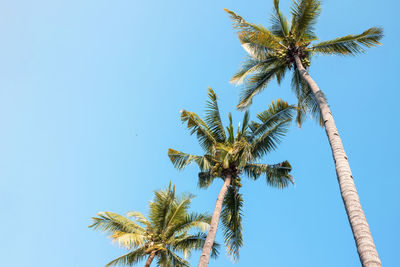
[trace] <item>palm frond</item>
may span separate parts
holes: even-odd
[[[242,44],[245,43],[255,44],[265,48],[267,52],[268,51],[273,51],[281,47],[279,37],[275,36],[271,31],[260,25],[256,25],[251,23],[246,22],[243,18],[232,11],[225,9],[225,10],[230,16],[233,21],[233,26],[237,31],[237,33]]]
[[[181,119],[182,123],[187,123],[187,127],[190,131],[192,135],[196,133],[199,143],[206,151],[211,152],[212,152],[216,143],[216,138],[217,138],[208,126],[196,113],[183,110],[181,113]]]
[[[134,218],[135,220],[136,221],[146,226],[147,227],[151,227],[151,224],[143,214],[139,212],[135,211],[129,211],[131,212],[127,212],[126,216]]]
[[[142,233],[146,231],[143,228],[134,222],[123,216],[112,212],[101,212],[97,213],[97,217],[92,217],[93,223],[89,227],[103,232],[107,232],[112,234],[115,232],[138,233]]]
[[[184,197],[180,200],[176,201],[177,202],[175,205],[171,205],[171,207],[166,219],[165,233],[166,232],[168,232],[171,228],[175,228],[175,226],[180,224],[180,223],[186,219],[189,207],[190,207],[191,201],[191,199],[195,196],[189,195]]]
[[[157,234],[161,234],[165,229],[168,222],[168,217],[173,207],[177,205],[175,194],[175,187],[171,188],[171,184],[167,190],[163,190],[155,191],[154,194],[153,200],[149,202],[150,210],[149,215],[150,221],[153,227]]]
[[[182,251],[184,254],[186,259],[189,255],[190,257],[190,252],[193,250],[201,250],[204,246],[207,235],[205,232],[200,232],[194,235],[186,235],[182,238],[173,243],[172,245],[175,250]],[[212,245],[211,257],[216,258],[219,254],[219,252],[220,244],[214,242],[213,247]]]
[[[121,247],[123,247],[127,249],[132,249],[140,246],[144,244],[145,242],[145,238],[144,233],[139,234],[137,233],[128,233],[119,231],[115,231],[110,237],[112,238],[113,242],[118,244]]]
[[[271,24],[272,22],[271,31],[274,35],[278,36],[283,39],[286,39],[289,33],[289,25],[284,15],[280,12],[279,7],[279,0],[274,0],[274,12],[271,18]]]
[[[195,163],[199,166],[200,170],[209,170],[211,166],[211,161],[210,157],[193,155],[178,151],[170,148],[168,151],[168,155],[175,168],[179,170],[183,169],[190,164],[194,162]]]
[[[354,55],[365,52],[364,48],[368,48],[377,46],[382,44],[378,41],[383,37],[383,29],[378,27],[374,27],[367,30],[360,34],[356,35],[349,35],[331,40],[322,42],[315,45],[311,47],[311,51],[318,53],[324,54],[347,55]]]
[[[284,161],[284,162],[277,164],[272,165],[251,163],[247,164],[244,170],[245,174],[254,180],[258,179],[262,175],[266,175],[267,184],[273,187],[282,188],[286,187],[290,184],[294,183],[293,177],[290,175],[291,167],[290,163],[288,161]]]
[[[176,254],[170,249],[168,249],[164,252],[168,258],[169,262],[170,262],[171,266],[178,267],[190,267],[189,262],[184,259],[180,257]]]
[[[221,215],[221,221],[223,228],[225,243],[228,255],[230,255],[234,261],[238,260],[239,256],[239,249],[243,246],[242,225],[242,215],[243,199],[242,194],[239,193],[237,188],[230,186],[226,195],[224,199],[223,204]]]
[[[207,188],[211,185],[215,178],[211,173],[210,171],[207,171],[203,172],[199,172],[198,175],[198,186],[201,188]]]
[[[318,102],[307,83],[300,75],[296,68],[293,73],[292,82],[292,88],[296,95],[298,100],[298,105],[296,122],[300,128],[308,113],[313,119],[318,122],[320,126],[323,126],[322,114],[321,113]],[[327,101],[325,95],[320,91],[319,97],[323,97]]]
[[[314,32],[314,26],[318,17],[320,14],[320,1],[316,0],[298,0],[294,1],[294,5],[291,12],[293,17],[292,18],[291,29],[290,31],[298,41],[311,41],[316,39],[316,36]]]
[[[240,110],[243,110],[252,104],[252,100],[254,96],[261,92],[273,78],[275,78],[278,73],[284,68],[286,68],[285,63],[280,65],[276,65],[264,70],[260,71],[249,78],[246,83],[246,87],[242,89],[239,103],[236,107]]]
[[[108,263],[105,267],[120,265],[128,266],[132,266],[137,263],[143,260],[147,255],[144,250],[144,248],[138,248],[138,249],[123,255],[119,257]]]
[[[165,235],[168,238],[175,238],[173,235],[184,233],[190,230],[197,229],[201,231],[207,231],[209,227],[209,225],[211,218],[208,214],[202,213],[191,213],[189,214],[188,214],[181,220],[172,225],[166,230]]]
[[[206,112],[205,121],[209,127],[218,142],[224,142],[226,138],[224,127],[221,120],[219,109],[217,101],[218,96],[215,93],[212,88],[209,88],[208,91],[209,100],[207,102],[207,107]]]
[[[250,57],[246,60],[244,62],[237,73],[234,75],[230,81],[233,84],[238,85],[242,84],[249,75],[256,73],[261,69],[265,69],[269,66],[277,62],[279,60],[275,57],[272,56],[264,60],[258,60]]]
[[[253,123],[252,132],[250,139],[251,140],[261,135],[272,127],[282,122],[290,121],[293,117],[293,113],[296,108],[295,107],[280,99],[274,101],[269,105],[268,109],[264,111],[257,114],[257,117],[260,121],[260,123]]]
[[[276,149],[278,143],[280,143],[282,137],[287,133],[290,123],[291,119],[287,119],[289,120],[282,121],[273,126],[269,129],[265,131],[260,135],[252,140],[251,145],[251,154],[254,159],[259,159],[267,153],[272,151]]]

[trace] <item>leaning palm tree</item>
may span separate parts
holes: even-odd
[[[243,64],[241,68],[233,77],[231,83],[240,84],[244,82],[245,86],[241,93],[240,102],[237,107],[241,109],[247,108],[252,102],[253,97],[264,89],[271,80],[276,79],[279,85],[288,70],[293,70],[292,87],[297,96],[299,108],[296,121],[300,127],[308,112],[324,126],[329,140],[334,160],[341,193],[353,233],[359,255],[363,266],[382,266],[373,241],[368,225],[359,200],[348,161],[331,112],[323,93],[308,73],[311,57],[315,55],[354,55],[364,52],[364,48],[380,45],[379,41],[383,36],[383,29],[375,27],[371,28],[360,34],[344,36],[328,41],[313,43],[318,40],[314,30],[314,26],[320,13],[320,0],[296,0],[292,9],[292,18],[290,24],[279,9],[279,0],[274,0],[274,8],[271,20],[272,26],[268,29],[262,26],[246,22],[243,18],[231,11],[227,10],[232,19],[243,47],[248,52],[249,57]]]
[[[93,223],[89,227],[111,234],[111,239],[119,245],[129,250],[127,254],[121,256],[107,264],[106,266],[122,265],[131,266],[147,258],[144,266],[149,267],[152,262],[156,257],[158,266],[165,267],[178,267],[189,266],[189,263],[183,258],[177,255],[177,252],[181,253],[186,257],[190,256],[191,251],[201,249],[205,241],[206,237],[205,231],[209,228],[210,216],[205,214],[197,213],[189,213],[189,209],[193,195],[186,195],[176,196],[174,187],[170,184],[167,190],[155,191],[154,199],[150,204],[150,209],[149,220],[139,212],[128,212],[127,217],[111,212],[103,212],[97,213],[98,217],[93,217]],[[218,244],[214,243],[212,247],[212,251],[211,255],[215,258],[218,254]],[[192,231],[196,229],[200,229],[195,233]]]
[[[170,149],[168,154],[174,166],[178,169],[182,169],[192,163],[196,163],[200,170],[198,177],[198,185],[202,188],[207,188],[215,178],[221,178],[224,183],[218,195],[211,221],[210,227],[201,255],[198,267],[208,266],[209,258],[213,242],[215,238],[220,217],[221,216],[227,252],[235,261],[239,255],[239,249],[242,245],[243,241],[241,229],[243,198],[239,191],[242,185],[240,175],[244,174],[255,180],[265,174],[268,185],[280,188],[286,187],[293,182],[290,172],[292,168],[287,161],[272,165],[257,163],[262,157],[276,148],[277,144],[288,129],[294,107],[281,100],[272,103],[267,110],[257,115],[259,122],[249,122],[249,112],[244,113],[243,124],[238,126],[236,134],[233,127],[231,114],[229,114],[229,126],[224,130],[217,102],[217,96],[210,87],[205,119],[203,121],[196,113],[183,110],[181,114],[181,121],[186,124],[192,135],[196,134],[199,142],[205,153],[201,156],[193,155]]]

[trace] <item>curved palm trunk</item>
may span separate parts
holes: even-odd
[[[152,252],[146,261],[145,265],[143,266],[145,267],[149,267],[151,264],[153,260],[156,255],[156,253],[154,252]]]
[[[356,244],[359,256],[363,267],[373,267],[382,266],[365,216],[361,206],[359,198],[353,179],[349,163],[340,138],[330,109],[321,91],[303,66],[298,56],[295,57],[296,64],[300,74],[310,87],[313,94],[317,100],[319,107],[321,111],[322,117],[331,148],[335,164],[337,176],[342,197],[353,234]]]
[[[232,178],[231,175],[226,175],[224,183],[220,191],[216,202],[214,211],[211,219],[210,228],[208,232],[207,237],[204,244],[199,262],[198,267],[207,267],[208,265],[212,247],[213,246],[217,230],[220,216],[223,202],[224,199]]]

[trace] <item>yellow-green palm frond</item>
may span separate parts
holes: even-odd
[[[378,27],[374,27],[367,30],[360,34],[356,35],[349,35],[331,40],[322,42],[315,45],[310,48],[313,52],[324,54],[347,55],[354,55],[365,52],[364,48],[368,48],[377,46],[382,44],[378,41],[383,37],[383,29]]]
[[[187,127],[190,131],[192,135],[196,133],[199,143],[206,151],[208,151],[212,152],[214,149],[216,142],[216,136],[214,136],[214,134],[208,126],[196,113],[183,110],[181,113],[181,119],[182,123],[187,123]]]
[[[217,142],[224,142],[226,138],[224,127],[221,120],[219,109],[217,101],[218,97],[212,88],[208,88],[208,95],[209,99],[206,104],[206,112],[205,121],[211,131],[216,138]]]
[[[282,73],[282,69],[288,68],[285,64],[278,64],[276,65],[272,65],[262,69],[252,76],[247,80],[245,88],[241,92],[239,104],[237,106],[238,110],[243,110],[249,107],[252,103],[253,97],[259,93],[264,90],[268,83]]]
[[[243,196],[239,193],[237,188],[233,186],[229,186],[228,190],[224,199],[223,204],[221,215],[221,222],[223,227],[223,231],[227,253],[235,261],[237,261],[239,257],[239,249],[243,246],[242,225],[242,220]]]
[[[108,263],[105,267],[115,266],[119,265],[126,266],[131,266],[143,260],[144,260],[147,255],[144,250],[146,249],[142,248],[139,248],[137,249],[132,251],[119,257]]]
[[[294,5],[291,12],[293,17],[292,18],[291,29],[290,31],[298,42],[307,42],[315,40],[316,36],[314,32],[314,26],[321,11],[320,6],[320,1],[316,0],[298,0],[294,1]]]
[[[131,212],[127,212],[126,216],[134,218],[135,220],[136,221],[146,226],[147,227],[151,227],[151,224],[143,214],[139,212],[135,211],[129,211]]]
[[[97,217],[92,217],[93,223],[89,227],[103,232],[107,232],[112,234],[116,232],[136,233],[141,234],[145,232],[144,228],[143,228],[134,222],[123,216],[112,212],[101,212],[97,213]]]
[[[246,22],[243,18],[232,11],[225,9],[225,10],[230,16],[233,21],[233,26],[237,31],[238,36],[242,44],[248,43],[251,44],[258,45],[266,51],[273,51],[279,49],[281,46],[279,37],[276,36],[270,31],[266,28],[260,25],[256,25],[251,23]]]
[[[288,37],[290,27],[286,18],[280,11],[279,8],[279,0],[274,0],[274,11],[271,20],[272,25],[271,26],[271,32],[275,35],[279,37],[284,40]]]
[[[175,187],[171,187],[171,183],[168,188],[164,190],[155,191],[153,199],[150,203],[149,201],[150,210],[149,215],[150,221],[154,229],[157,234],[162,234],[167,226],[168,222],[168,218],[172,212],[171,210],[175,208],[178,205],[175,192]]]
[[[280,188],[284,188],[291,184],[295,184],[293,178],[290,174],[291,168],[292,170],[291,166],[288,161],[284,161],[284,162],[277,164],[272,165],[264,164],[251,163],[246,165],[244,169],[245,174],[254,180],[258,179],[262,175],[266,175],[267,184],[273,187]]]
[[[211,220],[211,218],[208,214],[202,213],[189,213],[191,214],[186,214],[184,217],[179,220],[177,220],[170,225],[165,231],[165,235],[167,238],[174,239],[174,235],[176,235],[188,232],[188,231],[196,229],[203,232],[208,230],[209,228],[209,224]]]
[[[175,168],[179,170],[181,170],[193,162],[197,164],[201,170],[208,170],[211,168],[212,164],[212,157],[210,156],[204,155],[206,156],[201,156],[193,155],[178,151],[170,148],[168,151],[168,155]]]
[[[110,237],[114,243],[116,243],[121,247],[123,247],[127,249],[132,249],[140,246],[144,244],[145,242],[145,237],[143,233],[140,234],[136,233],[128,233],[119,231],[115,231]]]
[[[177,224],[179,225],[182,221],[184,221],[187,216],[188,210],[190,206],[191,202],[191,201],[194,196],[189,194],[190,195],[184,195],[180,196],[180,199],[176,199],[176,204],[170,206],[170,208],[166,216],[166,224],[164,228],[165,234],[165,235],[171,230],[169,229],[174,229]]]

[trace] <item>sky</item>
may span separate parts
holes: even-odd
[[[26,267],[78,267],[101,266],[126,252],[119,248],[104,234],[87,228],[98,211],[111,211],[123,214],[131,210],[145,213],[154,190],[165,188],[170,181],[175,184],[178,192],[191,192],[195,194],[191,210],[211,213],[222,182],[217,180],[207,191],[197,187],[197,169],[194,165],[180,172],[174,169],[167,156],[168,147],[200,155],[201,150],[195,137],[191,136],[179,119],[179,110],[183,108],[203,115],[209,85],[218,93],[221,113],[226,123],[227,113],[232,111],[235,125],[242,120],[243,114],[235,110],[241,88],[228,83],[246,55],[239,43],[224,8],[233,10],[251,22],[268,25],[273,0],[228,1],[94,0],[20,0],[8,1],[0,0],[0,185],[1,234],[0,255],[3,266]],[[317,57],[313,60],[310,74],[326,94],[348,157],[362,205],[381,259],[384,266],[398,266],[400,179],[398,172],[399,124],[397,103],[400,96],[397,83],[400,33],[397,21],[399,1],[341,1],[324,1],[316,32],[322,41],[353,33],[359,33],[372,26],[383,26],[385,33],[381,47],[369,49],[366,54],[355,57]],[[296,185],[283,190],[268,187],[264,179],[253,181],[243,178],[244,210],[244,244],[238,263],[233,263],[222,249],[219,259],[210,261],[210,266],[303,266],[307,267],[360,266],[355,245],[340,194],[330,149],[324,130],[309,118],[300,130],[295,124],[276,150],[262,160],[266,163],[291,161]],[[250,110],[253,116],[266,108],[271,101],[280,98],[295,104],[288,79],[280,86],[273,82],[255,98]],[[281,0],[281,8],[287,15],[291,1]],[[189,262],[196,266],[199,254],[195,252]],[[224,241],[219,231],[217,241]]]

